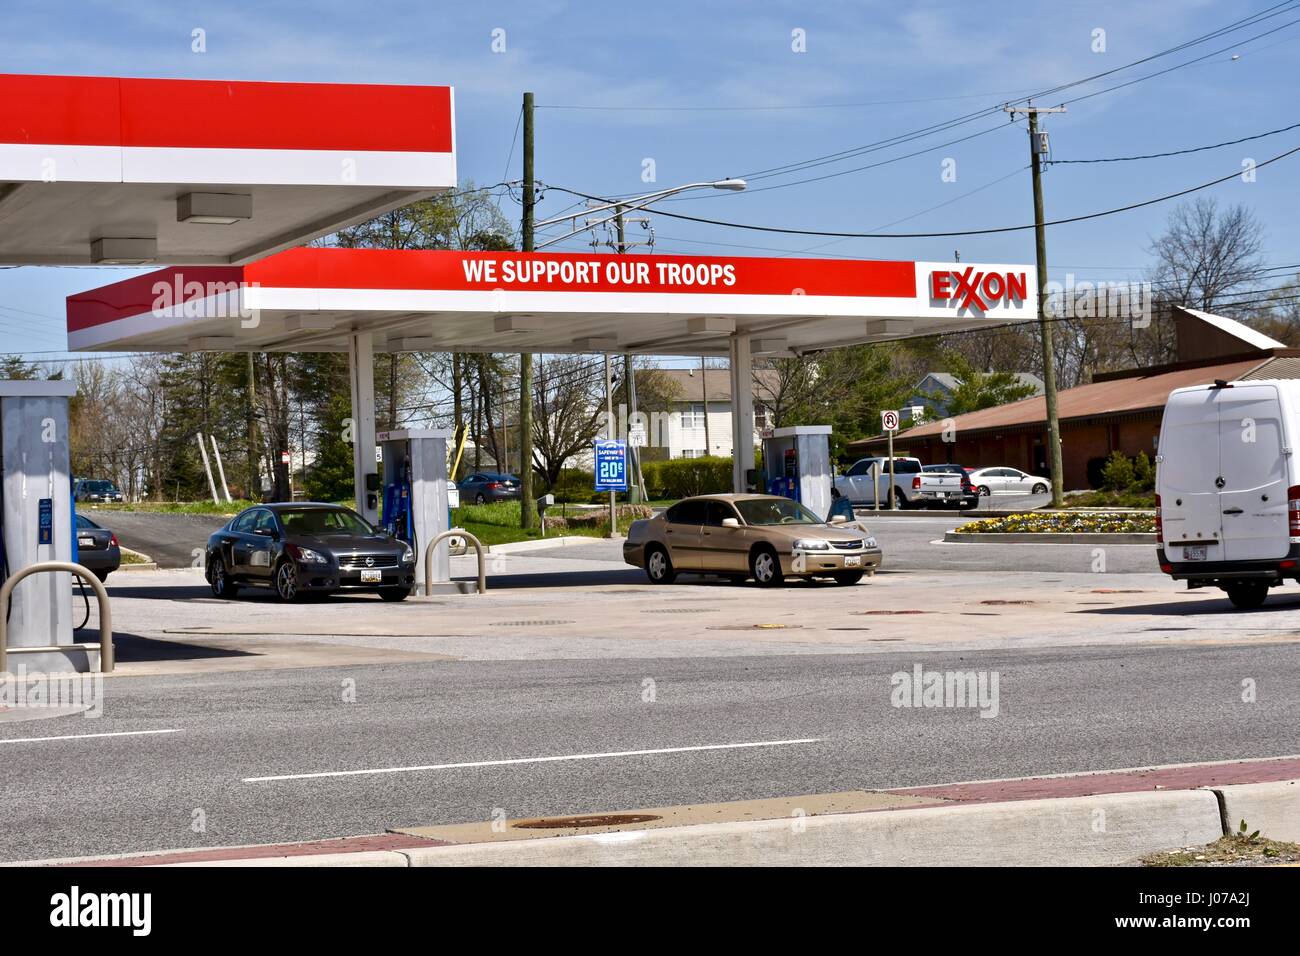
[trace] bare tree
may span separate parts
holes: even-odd
[[[1261,254],[1263,239],[1262,227],[1249,209],[1239,204],[1220,210],[1215,200],[1201,197],[1193,202],[1179,204],[1170,214],[1164,233],[1148,248],[1157,260],[1150,277],[1156,286],[1173,303],[1211,312],[1219,305],[1226,312],[1241,311],[1222,301],[1226,295],[1258,281],[1265,266]]]

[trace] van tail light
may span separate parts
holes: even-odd
[[[1300,537],[1300,486],[1291,486],[1288,490],[1288,524],[1290,537]]]
[[[1159,495],[1155,495],[1155,525],[1156,543],[1159,545],[1164,543],[1161,509],[1161,499]]]
[[[921,487],[921,477],[918,475],[913,478],[912,482],[912,486],[913,490],[919,490]]]

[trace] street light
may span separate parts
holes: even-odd
[[[728,191],[743,191],[748,187],[744,179],[725,179],[717,181],[687,184],[654,192],[643,196],[615,202],[609,201],[585,210],[581,215],[588,215],[614,209],[613,214],[603,219],[588,223],[568,234],[553,238],[534,246],[538,250],[573,237],[616,219],[621,215],[643,209],[655,202],[675,194],[694,189],[710,188]],[[576,220],[578,214],[555,217],[534,223],[536,229],[568,220]]]

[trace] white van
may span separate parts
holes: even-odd
[[[1192,588],[1218,586],[1238,609],[1257,607],[1267,598],[1268,589],[1288,578],[1300,580],[1300,470],[1292,448],[1300,436],[1300,379],[1224,382],[1175,390],[1168,399],[1159,435],[1156,489],[1158,555],[1161,569]]]

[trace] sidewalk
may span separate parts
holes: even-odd
[[[179,850],[132,856],[33,861],[20,865],[107,866],[530,866],[602,865],[751,866],[776,865],[1123,865],[1155,851],[1206,844],[1234,831],[1241,819],[1273,840],[1300,841],[1300,756],[958,783],[880,791],[864,791],[704,805],[636,809],[584,816],[407,827],[379,834],[295,844]]]

